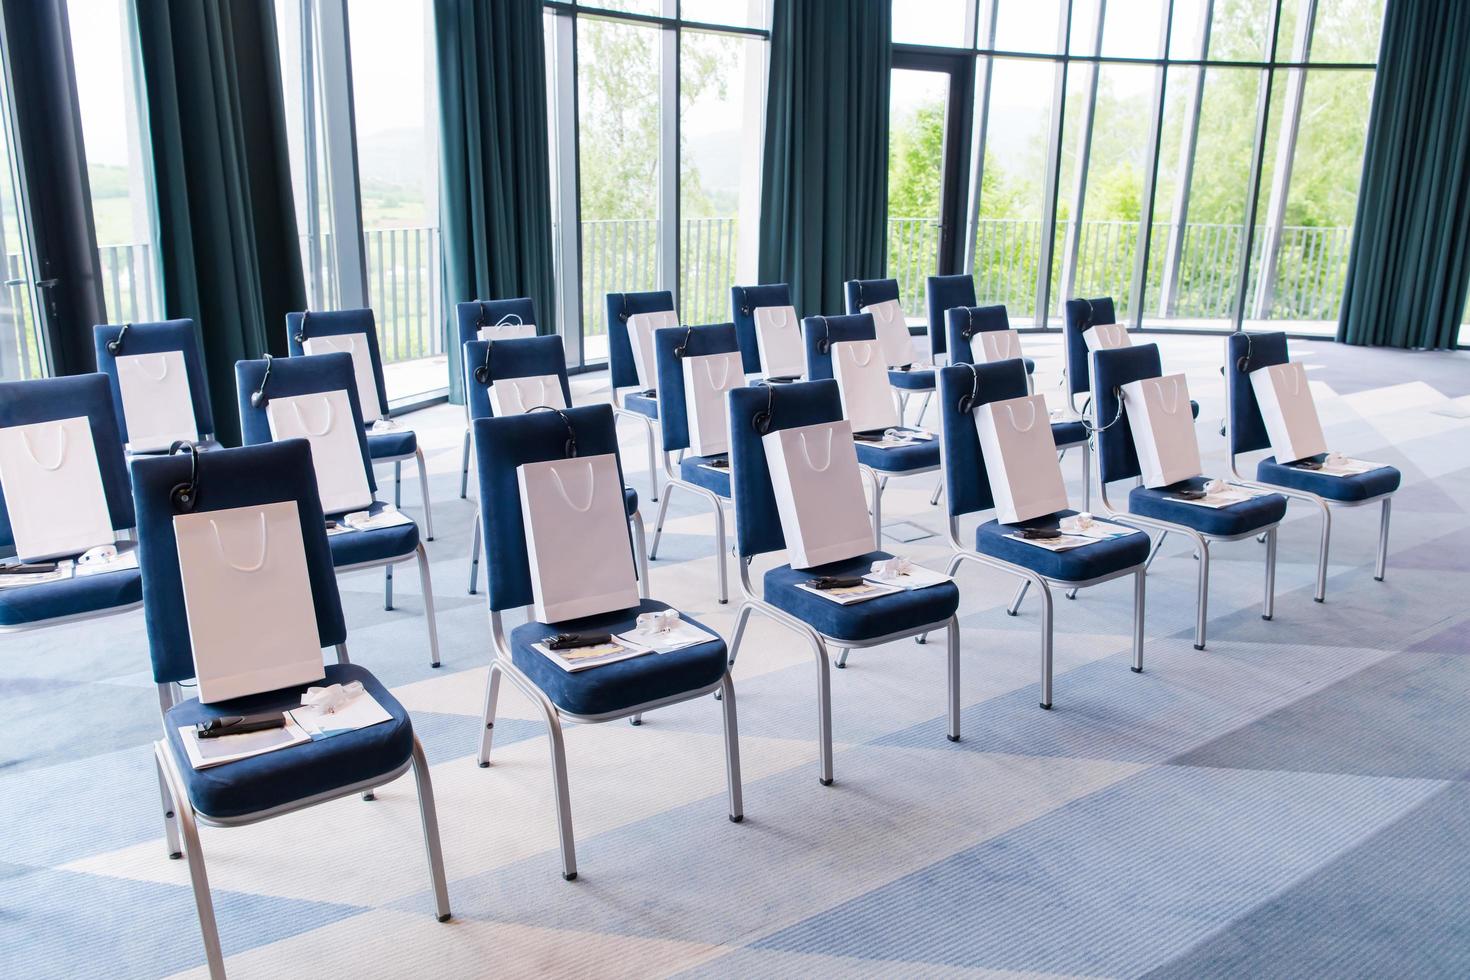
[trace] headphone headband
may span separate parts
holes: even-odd
[[[273,356],[267,352],[264,356],[265,362],[265,370],[257,390],[251,394],[250,401],[251,406],[255,408],[262,408],[268,403],[269,399],[266,393],[266,388],[272,370]]]
[[[105,346],[108,352],[116,356],[121,349],[123,340],[126,334],[132,325],[130,321],[123,324],[116,337],[108,341]]]
[[[172,456],[182,451],[187,451],[190,456],[190,475],[187,482],[175,485],[170,491],[169,498],[175,512],[187,513],[192,512],[197,504],[198,486],[198,450],[194,444],[185,440],[172,442],[168,455]]]
[[[555,407],[542,405],[531,408],[528,413],[541,410],[554,412],[561,419],[567,430],[568,436],[565,446],[565,450],[568,458],[577,458],[577,442],[575,429],[571,421],[564,411]]]

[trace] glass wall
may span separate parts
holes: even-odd
[[[1341,304],[1383,13],[1381,0],[971,0],[956,14],[948,5],[894,5],[894,42],[965,47],[973,30],[977,77],[969,254],[980,302],[1005,304],[1018,325],[1057,326],[1068,296],[1111,295],[1121,318],[1135,326],[1216,329],[1270,322],[1298,332],[1331,334]],[[939,171],[938,149],[915,168]],[[894,140],[908,140],[895,108]],[[890,228],[912,216],[890,209]],[[894,70],[895,107],[902,80]]]

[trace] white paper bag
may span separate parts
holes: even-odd
[[[643,390],[657,389],[657,370],[653,339],[653,332],[658,329],[678,326],[678,319],[674,311],[660,311],[656,312],[632,314],[627,321],[627,328],[639,384]]]
[[[1131,432],[1139,461],[1144,485],[1151,488],[1164,487],[1201,474],[1202,469],[1185,375],[1176,374],[1157,378],[1149,378],[1123,385],[1122,390]]]
[[[498,379],[489,386],[488,394],[493,414],[498,417],[523,414],[541,405],[561,409],[567,408],[559,378],[555,374],[542,376]]]
[[[17,555],[23,562],[78,554],[94,546],[113,543],[116,539],[106,501],[97,454],[87,417],[65,419],[0,428],[0,486],[4,493]]]
[[[865,501],[853,440],[853,426],[845,420],[773,431],[762,438],[790,563],[795,568],[802,569],[860,556],[874,550],[874,532]]]
[[[682,357],[686,416],[692,454],[701,458],[728,452],[728,392],[744,386],[743,364],[739,352]]]
[[[312,682],[325,676],[297,503],[287,501],[215,511],[175,515],[174,524],[187,620],[201,703],[210,703]]]
[[[536,336],[536,328],[534,324],[521,322],[518,318],[511,318],[507,317],[492,325],[480,326],[477,331],[477,339],[483,341],[490,341],[531,338]]]
[[[323,513],[332,514],[368,508],[373,500],[347,392],[341,389],[312,394],[272,398],[267,405],[267,417],[273,441],[295,438],[306,438],[311,443],[311,454]]]
[[[365,421],[387,416],[387,409],[379,399],[368,340],[366,333],[347,334],[310,337],[303,342],[303,349],[307,355],[337,352],[348,352],[352,358],[360,409]]]
[[[1116,323],[1094,325],[1083,332],[1083,338],[1088,351],[1122,348],[1131,346],[1131,337],[1125,325]]]
[[[516,468],[534,598],[534,617],[541,622],[552,623],[637,607],[640,601],[628,534],[624,498],[615,455],[605,454],[524,464]]]
[[[1249,376],[1276,459],[1281,463],[1293,462],[1328,451],[1325,438],[1309,387],[1304,367],[1297,362],[1264,367],[1250,372]]]
[[[1067,509],[1068,501],[1044,397],[1039,394],[981,404],[973,412],[998,522],[1011,525]]]
[[[196,443],[199,438],[182,350],[119,356],[116,360],[119,387],[129,441],[128,448],[137,452],[165,451],[178,439]]]
[[[887,368],[877,341],[846,341],[832,344],[831,351],[834,376],[838,383],[845,418],[851,422],[852,429],[859,432],[885,429],[898,426],[900,421],[888,381]]]
[[[886,367],[896,368],[915,363],[918,359],[902,308],[897,300],[888,300],[863,307],[862,311],[873,316],[877,339],[881,347]]]
[[[1019,335],[1015,329],[979,331],[972,338],[972,353],[976,364],[991,363],[1011,359],[1018,359],[1022,357]]]
[[[754,310],[754,321],[760,360],[765,377],[789,377],[802,378],[805,374],[804,347],[797,315],[793,306],[759,307]]]

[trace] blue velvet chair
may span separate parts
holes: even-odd
[[[117,357],[140,354],[155,354],[177,351],[182,353],[198,439],[196,445],[203,449],[218,448],[212,411],[199,341],[194,321],[186,318],[166,321],[93,326],[97,369],[107,376],[112,390],[113,404],[123,444],[128,444],[129,437],[118,374]]]
[[[898,282],[894,279],[854,279],[844,283],[845,310],[848,315],[861,314],[869,305],[890,300],[900,300]],[[920,424],[935,386],[935,371],[931,368],[920,369],[916,365],[907,370],[889,370],[890,385],[894,388],[900,407],[900,418],[904,418],[909,398],[915,394],[924,394],[925,398],[916,424]],[[807,380],[817,380],[809,375]]]
[[[784,283],[748,286],[730,286],[731,318],[734,325],[746,375],[753,377],[763,376],[764,370],[761,363],[759,347],[754,318],[755,310],[762,307],[779,307],[792,305],[790,286]]]
[[[108,379],[102,373],[23,381],[0,382],[0,426],[5,428],[84,416],[88,418],[112,529],[130,537],[135,521],[124,451]],[[140,572],[134,568],[0,590],[0,633],[16,633],[124,613],[137,608],[143,602]],[[13,556],[15,543],[9,506],[0,488],[0,549]],[[119,552],[132,545],[127,541],[118,541]]]
[[[946,317],[949,310],[958,307],[974,307],[977,303],[973,276],[969,274],[929,276],[926,280],[926,299],[927,333],[930,345],[932,359],[937,368],[942,362],[941,357],[949,352],[946,331]]]
[[[948,698],[948,739],[958,742],[960,685],[958,591],[953,583],[880,596],[844,607],[798,587],[819,575],[853,576],[867,573],[873,562],[894,557],[883,550],[801,571],[785,563],[766,570],[759,593],[751,581],[751,563],[756,557],[785,550],[786,544],[762,441],[766,432],[836,421],[844,417],[837,383],[829,379],[788,384],[754,386],[730,392],[731,459],[737,562],[742,598],[730,647],[730,663],[733,668],[749,618],[758,612],[802,636],[812,646],[817,674],[819,778],[823,785],[833,784],[830,672],[832,648],[838,650],[837,667],[844,667],[849,649],[874,647],[912,636],[922,642],[928,631],[947,630]]]
[[[882,547],[882,495],[889,477],[903,477],[938,472],[940,464],[940,450],[936,439],[906,447],[886,449],[859,442],[856,447],[859,462],[870,482],[875,541],[875,546]],[[834,343],[877,339],[870,313],[843,316],[803,318],[802,325],[808,381],[834,379],[830,346]]]
[[[458,332],[458,342],[456,349],[462,351],[465,344],[478,340],[478,330],[483,327],[505,324],[538,324],[533,298],[521,297],[501,300],[477,300],[458,303],[456,307],[456,321]],[[471,419],[467,395],[466,406],[466,423],[462,443],[462,465],[460,499],[466,499],[471,453]],[[464,390],[469,391],[471,380],[468,370],[464,376]]]
[[[342,352],[284,359],[238,361],[235,365],[243,443],[248,446],[273,442],[267,413],[269,399],[345,390],[356,421],[368,485],[376,497],[377,485],[368,454],[350,355]],[[416,560],[424,596],[424,612],[431,653],[431,666],[440,667],[434,600],[428,558],[415,523],[371,530],[346,532],[328,537],[334,566],[339,573],[383,567],[385,576],[384,610],[393,610],[393,568],[398,564]],[[375,500],[369,509],[370,514],[382,513],[385,505]]]
[[[640,389],[628,326],[629,317],[641,313],[676,311],[670,290],[644,292],[610,293],[605,294],[609,350],[610,398],[616,419],[636,420],[645,427],[651,496],[653,503],[659,501],[659,486],[655,426],[658,416],[656,393]]]
[[[286,315],[288,349],[292,357],[304,355],[303,340],[311,337],[366,333],[379,405],[361,407],[365,430],[370,430],[374,420],[390,418],[381,353],[372,308],[350,310],[290,313]],[[394,463],[394,505],[401,507],[402,463],[411,459],[417,462],[425,517],[424,526],[427,540],[434,540],[430,494],[425,460],[414,431],[407,427],[395,431],[367,434],[368,453],[372,464]]]
[[[557,375],[567,406],[572,403],[562,338],[552,335],[534,337],[496,341],[469,340],[462,344],[467,414],[470,420],[494,417],[488,389],[496,380]],[[632,533],[641,594],[646,597],[648,586],[648,567],[645,530],[638,504],[638,495],[632,487],[624,487],[625,505]],[[468,594],[476,594],[478,569],[482,553],[481,517],[477,507],[473,524],[471,550],[471,565]]]
[[[721,471],[710,468],[709,464],[728,459],[727,453],[710,457],[686,456],[691,444],[688,423],[682,357],[739,352],[733,323],[705,326],[656,329],[653,336],[657,374],[657,394],[664,475],[664,499],[660,502],[649,556],[655,560],[663,526],[674,489],[679,488],[703,497],[711,504],[715,518],[717,573],[717,599],[722,605],[728,601],[727,560],[724,502],[730,499],[730,477],[728,469]],[[670,455],[678,451],[678,473],[674,471]]]
[[[951,364],[975,364],[972,340],[977,333],[1010,329],[1010,321],[1005,305],[950,308],[945,314],[949,356]],[[1063,455],[1071,448],[1081,449],[1084,510],[1090,508],[1091,492],[1089,437],[1085,421],[1081,417],[1052,421],[1051,427],[1058,450]],[[1030,358],[1022,358],[1028,383],[1028,391],[1034,390],[1031,380],[1035,364]]]
[[[1035,585],[1042,600],[1041,707],[1052,707],[1053,607],[1052,585],[1072,590],[1099,585],[1130,574],[1134,579],[1133,671],[1142,672],[1145,576],[1150,547],[1148,535],[1138,532],[1064,552],[1052,552],[1010,537],[1015,527],[993,520],[984,521],[976,528],[973,546],[961,541],[960,517],[995,509],[987,469],[972,410],[980,405],[1028,395],[1028,382],[1020,360],[1008,360],[980,365],[965,363],[950,366],[939,371],[939,397],[942,454],[948,515],[948,535],[955,554],[947,570],[951,576],[966,559],[1019,577],[1023,584]],[[1065,510],[1024,522],[1024,526],[1054,528],[1077,511]]]
[[[634,629],[639,614],[670,609],[666,603],[644,597],[636,608],[554,624],[529,621],[507,633],[501,616],[508,609],[531,606],[534,597],[516,468],[527,463],[569,458],[569,451],[586,456],[618,453],[615,420],[610,406],[598,405],[557,412],[537,412],[501,418],[478,418],[473,422],[482,520],[487,532],[487,591],[494,655],[489,670],[481,742],[477,758],[480,766],[489,766],[501,675],[505,675],[536,705],[547,723],[564,879],[573,880],[577,874],[563,733],[563,722],[596,723],[626,718],[636,720],[645,712],[719,692],[723,713],[730,820],[743,820],[736,709],[726,646],[721,638],[669,653],[645,655],[576,672],[566,672],[533,647],[535,643],[561,632],[621,633]],[[569,444],[569,426],[575,435],[575,450]]]
[[[1227,336],[1224,371],[1227,381],[1226,437],[1231,472],[1238,480],[1268,487],[1290,498],[1306,501],[1318,506],[1322,518],[1315,596],[1317,602],[1325,601],[1332,507],[1361,507],[1381,500],[1380,530],[1374,579],[1382,581],[1385,575],[1392,496],[1402,483],[1399,470],[1388,465],[1359,475],[1337,477],[1279,461],[1271,454],[1258,462],[1254,481],[1241,476],[1237,455],[1270,449],[1270,441],[1248,372],[1264,367],[1288,363],[1287,334],[1279,332],[1250,334],[1241,331]]]
[[[1080,416],[1086,417],[1092,395],[1090,373],[1090,355],[1084,336],[1087,329],[1096,324],[1117,323],[1113,298],[1099,297],[1094,299],[1076,298],[1067,300],[1064,306],[1063,332],[1064,352],[1064,379],[1071,408]],[[1199,414],[1198,401],[1191,400],[1191,412],[1196,419]],[[1086,398],[1080,409],[1075,400],[1079,394]]]
[[[371,672],[348,661],[345,626],[307,441],[289,440],[274,445],[139,458],[132,468],[139,526],[139,558],[147,585],[144,602],[153,678],[158,687],[164,736],[154,744],[169,858],[186,857],[211,977],[224,977],[223,959],[198,826],[230,827],[247,825],[357,793],[370,800],[374,789],[414,770],[437,919],[447,922],[450,911],[430,774],[425,755],[404,708]],[[391,721],[203,770],[192,769],[179,728],[220,717],[298,707],[307,684],[212,704],[185,697],[183,686],[195,673],[173,522],[178,510],[176,490],[191,487],[195,514],[285,501],[297,504],[320,645],[335,648],[337,663],[325,665],[323,685],[359,682],[388,713]],[[336,829],[326,824],[318,830],[329,835]]]
[[[1286,511],[1286,499],[1278,494],[1261,496],[1220,509],[1207,508],[1178,499],[1176,492],[1183,489],[1201,489],[1208,480],[1199,476],[1165,488],[1146,488],[1139,483],[1130,491],[1126,507],[1114,506],[1107,491],[1110,484],[1120,480],[1139,480],[1141,470],[1130,429],[1122,385],[1163,375],[1158,347],[1150,344],[1094,352],[1091,361],[1093,429],[1096,434],[1100,493],[1104,511],[1131,525],[1160,531],[1149,556],[1150,563],[1168,533],[1180,533],[1192,542],[1198,559],[1197,611],[1195,649],[1205,649],[1211,542],[1231,542],[1264,534],[1266,547],[1263,619],[1271,620],[1274,609],[1274,587],[1277,528]]]

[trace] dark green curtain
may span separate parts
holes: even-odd
[[[761,212],[759,270],[761,282],[789,282],[797,311],[804,316],[843,311],[842,282],[850,278],[879,278],[885,271],[891,10],[889,0],[775,0],[772,25]]]
[[[2,0],[0,24],[14,97],[13,102],[16,155],[26,188],[31,237],[37,261],[36,279],[43,284],[37,293],[51,357],[51,372],[57,375],[84,373],[96,370],[91,327],[106,320],[84,149],[82,140],[65,4],[22,0]],[[8,365],[38,357],[34,349],[22,350],[20,337],[0,337],[7,349],[0,356]],[[13,215],[0,216],[0,240],[10,243],[16,233]],[[21,273],[19,269],[6,267],[2,279]]]
[[[440,222],[446,318],[443,326],[449,358],[450,400],[463,401],[454,305],[464,301],[528,296],[535,301],[539,333],[551,333],[555,318],[542,0],[435,0],[435,12],[440,108]]]
[[[1345,292],[1337,339],[1351,344],[1416,348],[1453,348],[1470,278],[1470,57],[1470,4],[1462,0],[1390,0],[1386,13]]]
[[[234,362],[266,353],[285,354],[284,314],[307,306],[292,194],[274,13],[271,0],[137,0],[136,10],[155,181],[166,316],[194,318],[200,331],[214,415],[222,442],[238,444],[239,426],[234,374]]]

